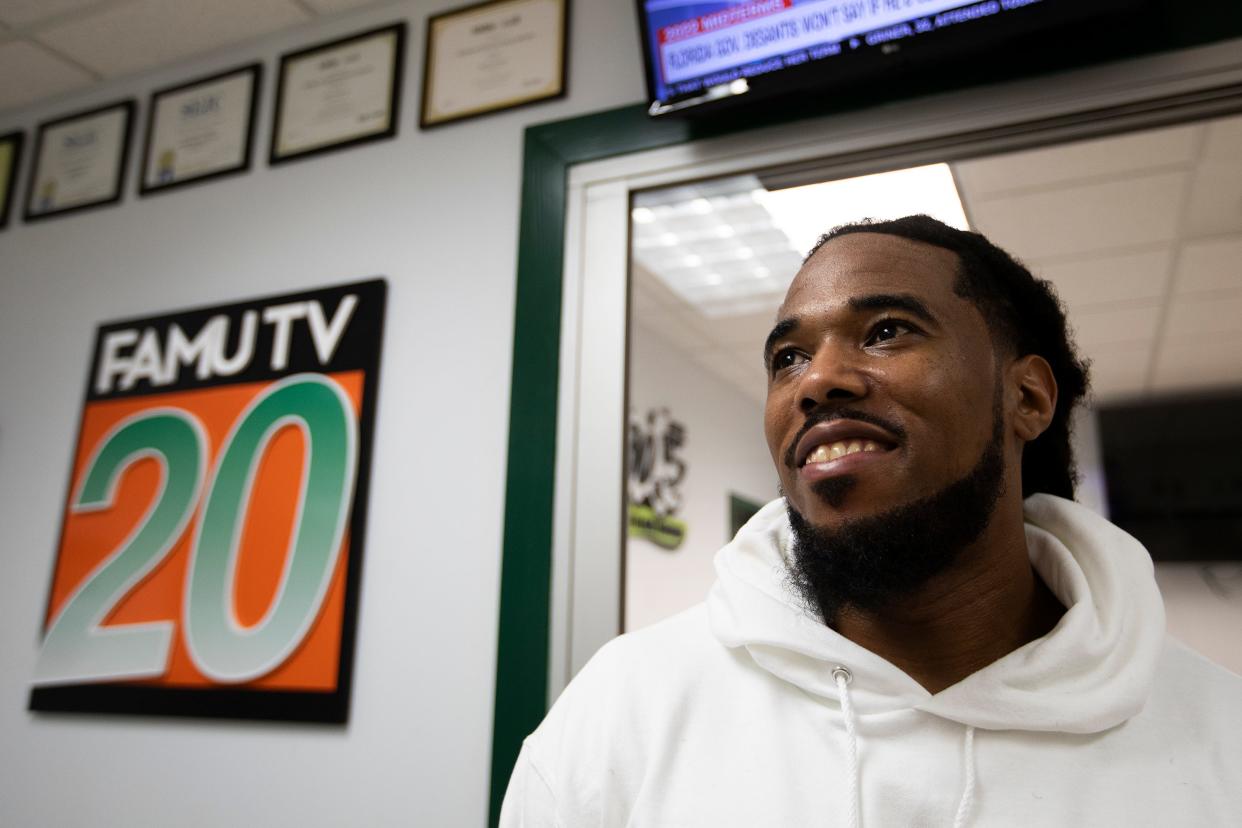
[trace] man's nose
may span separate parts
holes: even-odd
[[[802,375],[798,386],[799,406],[804,415],[827,402],[855,400],[865,396],[868,390],[867,378],[861,367],[857,350],[844,344],[829,343],[822,345],[813,356],[807,368]]]

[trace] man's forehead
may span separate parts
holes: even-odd
[[[952,295],[959,269],[959,257],[952,251],[930,244],[882,233],[858,232],[837,237],[826,243],[805,263],[793,280],[781,306],[780,316],[787,316],[798,306],[808,302],[845,301],[852,295],[895,290],[917,293],[932,299],[939,295],[946,299]]]

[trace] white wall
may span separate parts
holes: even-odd
[[[777,476],[763,435],[763,406],[696,363],[681,347],[673,344],[636,320],[631,332],[629,370],[629,403],[631,412],[642,418],[652,408],[666,407],[686,429],[686,442],[679,455],[688,466],[681,487],[684,503],[675,516],[688,524],[684,542],[675,550],[666,550],[640,537],[626,539],[625,630],[635,630],[670,616],[704,600],[716,576],[712,564],[716,552],[730,539],[728,498],[732,492],[762,504],[777,496]]]
[[[33,129],[39,121],[131,95],[140,99],[139,127],[149,91],[256,59],[266,64],[253,170],[247,175],[138,200],[133,186],[141,129],[137,129],[123,204],[29,226],[16,219],[0,236],[0,694],[0,825],[483,825],[487,804],[522,135],[525,125],[640,101],[643,93],[634,8],[616,0],[574,0],[567,99],[421,133],[416,127],[426,15],[462,3],[428,0],[357,13],[20,112],[0,115],[0,130]],[[350,723],[346,727],[32,714],[25,709],[94,328],[105,320],[332,284],[374,275],[390,279]],[[404,18],[410,25],[400,131],[397,139],[272,169],[265,162],[276,60],[285,51]]]
[[[1155,567],[1156,579],[1164,598],[1169,634],[1201,654],[1242,676],[1242,590],[1242,565],[1235,563],[1162,563]]]

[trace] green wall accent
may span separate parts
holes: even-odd
[[[1001,57],[990,63],[976,62],[950,82],[930,78],[822,96],[811,93],[797,99],[754,106],[697,120],[650,119],[641,104],[529,127],[525,132],[516,298],[492,755],[489,825],[497,826],[503,797],[523,739],[536,728],[546,713],[558,374],[567,175],[572,165],[923,96],[1104,61],[1194,46],[1242,36],[1242,4],[1217,4],[1188,11],[1171,0],[1151,0],[1144,6],[1143,32],[1131,39],[1102,37],[1109,52],[1093,52],[1088,59],[1032,67],[1005,66]]]

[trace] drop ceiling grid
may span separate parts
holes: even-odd
[[[1211,384],[1242,384],[1242,146],[1242,116],[1215,121],[1207,127],[1187,208],[1175,278],[1167,302],[1167,320],[1158,356],[1151,367],[1152,390],[1170,392]]]
[[[1157,355],[1158,331],[1176,263],[1176,242],[1204,132],[1203,125],[1183,126],[960,163],[964,195],[979,230],[1026,259],[1034,272],[1052,281],[1064,302],[1079,350],[1091,361],[1096,399],[1139,395],[1147,390]]]
[[[125,0],[0,0],[0,75],[6,81],[0,88],[0,112],[86,88],[100,81],[165,65],[299,26],[317,18],[369,6],[382,5],[383,0]]]
[[[127,2],[127,0],[0,0],[0,22],[10,29],[32,29],[49,22],[81,16],[91,9]]]
[[[963,187],[975,198],[990,198],[1008,195],[1018,195],[1061,188],[1070,183],[1082,184],[1124,178],[1141,171],[1149,171],[1167,166],[1182,169],[1194,160],[1196,125],[1186,125],[1099,139],[1089,140],[1014,153],[987,156],[953,164],[954,171]]]
[[[1118,303],[1159,301],[1163,297],[1174,246],[1164,241],[1119,252],[1114,250],[1049,259],[1024,261],[1033,273],[1052,282],[1063,302],[1077,310],[1084,311]]]
[[[18,106],[36,100],[53,97],[83,88],[96,79],[95,75],[87,70],[65,60],[37,42],[26,40],[10,40],[0,43],[0,77],[17,80],[0,84],[0,111]],[[2,125],[0,129],[7,129],[7,125]]]
[[[972,206],[971,214],[977,222],[977,229],[1002,247],[1025,259],[1037,260],[1054,255],[1090,255],[1103,250],[1131,245],[1138,239],[1145,242],[1172,241],[1176,236],[1182,197],[1189,170],[1169,171],[1162,166],[1160,171],[1134,171],[1124,179],[1089,183],[1067,182],[1056,188],[996,197],[975,197],[968,188],[963,195]]]
[[[193,0],[131,0],[125,3],[60,23],[39,33],[38,40],[105,77],[116,77],[266,34],[295,27],[311,20],[312,16],[291,0],[215,0],[209,5]]]
[[[1143,391],[1163,390],[1158,383],[1166,381],[1166,376],[1158,369],[1170,358],[1167,350],[1170,342],[1177,339],[1182,324],[1173,311],[1178,279],[1186,237],[1192,230],[1192,207],[1200,180],[1201,163],[1207,142],[1207,129],[1201,129],[1195,149],[1195,166],[1184,182],[1176,228],[1178,241],[1170,265],[1166,289],[1160,307],[1160,316],[1157,323],[1153,350],[1149,361]]]

